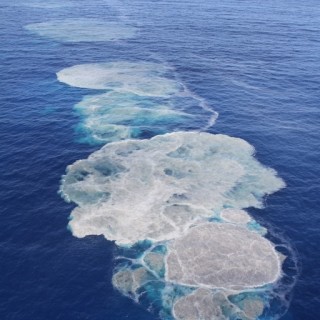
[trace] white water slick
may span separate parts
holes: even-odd
[[[249,314],[260,315],[266,303],[262,297],[247,295],[240,304],[232,303],[230,297],[257,288],[264,293],[271,289],[262,287],[280,280],[282,257],[275,249],[274,245],[264,237],[265,231],[242,209],[250,207],[261,208],[263,197],[284,187],[284,182],[277,176],[275,171],[260,164],[254,157],[254,148],[244,140],[223,135],[194,132],[178,132],[159,136],[146,140],[128,140],[108,144],[85,160],[81,160],[68,167],[61,186],[61,192],[65,199],[77,204],[71,215],[70,228],[75,236],[102,235],[122,246],[129,248],[144,240],[152,241],[151,247],[143,250],[134,260],[123,255],[122,259],[131,261],[118,267],[113,278],[113,283],[122,293],[139,301],[142,292],[156,292],[164,308],[176,319],[195,319],[191,314],[209,314],[208,319],[215,319],[215,314],[220,314],[220,319],[230,319],[236,315],[241,319],[256,319]],[[200,305],[204,295],[214,301],[215,305],[205,305],[198,310],[183,307],[191,301],[196,305]],[[163,250],[153,250],[160,244]],[[221,298],[216,299],[218,292]]]
[[[70,19],[55,20],[30,24],[25,26],[26,29],[43,37],[46,37],[61,42],[73,43],[80,42],[100,42],[122,40],[135,37],[138,30],[136,27],[119,22],[84,18],[68,18]]]
[[[58,80],[74,87],[99,90],[104,92],[96,95],[86,96],[74,107],[83,120],[78,128],[83,141],[95,144],[100,144],[132,138],[149,137],[171,131],[197,129],[210,126],[214,123],[217,116],[216,112],[207,105],[205,101],[188,90],[184,84],[177,79],[174,69],[164,64],[159,63],[138,61],[134,62],[118,61],[114,62],[78,65],[64,69],[57,73]]]
[[[73,212],[70,224],[75,236],[81,237],[92,234],[103,234],[108,240],[114,240],[119,244],[131,244],[146,239],[157,241],[167,240],[178,237],[193,225],[220,213],[227,207],[238,209],[250,207],[261,207],[263,196],[273,193],[285,185],[274,171],[261,165],[253,156],[254,148],[243,140],[226,136],[192,132],[179,132],[171,134],[160,135],[148,140],[130,140],[109,144],[93,154],[86,160],[81,160],[68,167],[67,174],[60,189],[67,200],[75,202],[78,206]]]

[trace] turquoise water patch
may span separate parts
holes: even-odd
[[[183,97],[174,99],[158,97],[148,97],[130,93],[125,93],[114,91],[103,94],[92,96],[87,96],[79,103],[75,107],[76,112],[79,114],[82,120],[77,129],[81,141],[88,142],[95,144],[104,144],[108,142],[134,138],[139,138],[146,135],[151,136],[181,129],[185,127],[194,128],[203,126],[207,123],[203,120],[203,115],[191,115],[188,111],[192,106],[196,106],[199,102],[195,99],[191,97]]]
[[[113,91],[104,94],[93,96],[88,96],[75,106],[75,110],[81,116],[82,120],[77,129],[81,141],[88,142],[92,144],[104,144],[108,142],[140,137],[144,135],[151,135],[162,134],[190,123],[190,126],[196,119],[177,106],[172,106],[173,102],[167,99],[146,97],[130,93],[125,94]]]

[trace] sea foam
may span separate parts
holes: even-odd
[[[137,31],[137,27],[126,25],[120,22],[116,22],[112,21],[108,22],[100,20],[81,18],[74,18],[72,19],[54,20],[45,22],[29,24],[24,28],[39,35],[45,37],[61,42],[97,42],[112,41],[131,38],[135,36]]]
[[[212,125],[217,116],[216,112],[206,104],[204,100],[188,90],[184,84],[175,77],[174,69],[163,64],[150,62],[135,62],[119,61],[115,62],[78,65],[64,69],[57,73],[58,80],[71,86],[106,91],[101,94],[87,96],[74,107],[83,120],[78,128],[82,141],[99,144],[132,138],[148,137],[173,131],[186,130],[198,130]]]
[[[144,96],[168,96],[177,93],[183,89],[179,83],[164,76],[173,69],[162,64],[147,62],[136,62],[118,61],[116,62],[86,64],[73,66],[62,70],[57,73],[58,80],[71,86],[92,89],[100,89],[115,90],[123,92],[129,92]]]
[[[227,207],[238,209],[250,207],[262,207],[263,196],[273,193],[285,185],[272,169],[264,167],[253,157],[254,148],[243,140],[226,136],[192,132],[178,132],[173,134],[160,135],[148,140],[131,140],[109,144],[93,154],[86,160],[81,160],[68,167],[66,176],[64,176],[61,191],[66,199],[79,205],[71,214],[70,226],[74,235],[80,237],[93,234],[101,234],[119,244],[132,244],[141,240],[163,241],[178,237],[194,224],[219,214]]]
[[[266,284],[275,282],[279,278],[281,271],[281,265],[279,256],[270,242],[255,232],[249,231],[247,228],[227,223],[206,223],[190,229],[184,236],[180,237],[171,243],[168,249],[169,253],[166,258],[167,271],[165,280],[184,285],[207,288],[220,288],[238,290],[244,290],[250,288],[260,287]]]
[[[77,206],[71,213],[70,228],[74,236],[101,235],[117,243],[120,249],[112,282],[121,293],[157,311],[162,319],[194,320],[203,319],[232,319],[253,320],[258,318],[274,297],[272,285],[281,278],[283,257],[276,250],[274,245],[264,237],[264,228],[251,228],[252,224],[258,225],[243,208],[251,207],[262,208],[263,197],[284,187],[284,182],[277,176],[275,171],[260,164],[254,157],[254,148],[244,140],[223,135],[194,132],[176,132],[157,136],[147,140],[129,140],[107,144],[101,149],[90,155],[88,159],[78,161],[67,168],[67,172],[63,179],[60,191],[66,200],[74,202]]]

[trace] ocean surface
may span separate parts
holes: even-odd
[[[16,1],[0,0],[0,164],[0,196],[1,204],[0,227],[0,319],[11,320],[136,319],[140,320],[159,319],[158,314],[147,311],[145,307],[122,295],[111,285],[118,251],[115,244],[101,236],[91,235],[81,238],[74,237],[68,225],[70,213],[76,205],[64,201],[59,191],[67,166],[99,150],[105,143],[130,138],[142,139],[169,132],[195,130],[241,138],[254,146],[256,159],[266,166],[274,168],[287,186],[263,199],[264,208],[248,208],[249,212],[259,224],[268,230],[267,238],[277,244],[285,244],[288,258],[283,267],[287,276],[283,281],[291,289],[284,299],[289,302],[282,320],[318,320],[320,307],[320,186],[319,182],[320,166],[320,97],[320,2],[312,0],[302,1],[293,0],[275,1],[246,0],[180,1],[127,0],[93,1],[52,0],[44,2],[39,0]],[[142,90],[149,80],[160,85],[150,89],[157,91],[157,103],[165,106],[156,115],[151,110],[156,101],[143,91],[143,102],[130,94],[130,105],[115,94],[121,90]],[[104,91],[115,93],[112,97],[122,108],[118,115],[112,110],[86,109],[87,105],[102,100],[108,105],[110,97]],[[182,86],[184,95],[167,99],[161,89],[170,90],[171,86]],[[97,64],[98,68],[90,66],[75,76],[63,73],[67,68],[86,64]],[[112,68],[115,81],[102,85],[95,79],[104,78]],[[149,110],[129,109],[132,104],[146,104]],[[133,73],[127,83],[123,79],[123,68]],[[277,319],[270,313],[261,315],[258,319]],[[145,67],[147,63],[154,63],[157,67]],[[159,76],[159,66],[166,68]],[[112,117],[112,127],[107,124]]]

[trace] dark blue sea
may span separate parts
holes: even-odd
[[[76,88],[57,81],[56,73],[65,68],[81,64],[114,61],[159,61],[175,68],[175,74],[190,90],[218,113],[215,124],[206,130],[211,133],[220,133],[244,139],[255,147],[257,160],[275,169],[286,184],[285,188],[267,198],[264,209],[248,210],[259,223],[270,231],[269,238],[288,243],[295,266],[287,266],[296,282],[288,299],[292,299],[286,314],[281,318],[288,320],[320,320],[320,160],[320,2],[313,0],[266,0],[201,0],[197,1],[185,0],[108,0],[76,1],[60,0],[45,2],[38,0],[0,0],[0,206],[0,320],[120,320],[125,319],[148,320],[159,318],[114,289],[111,283],[116,245],[101,236],[90,236],[80,239],[73,236],[67,227],[69,214],[75,205],[63,201],[58,192],[62,176],[67,166],[99,149],[102,145],[82,140],[79,125],[83,116],[73,108],[86,95],[97,94],[97,90]],[[78,41],[66,41],[53,37],[47,37],[28,30],[27,25],[72,18],[97,20],[124,24],[137,30],[133,37],[114,39],[90,39]],[[194,120],[187,125],[193,129],[207,120],[205,112],[193,108]],[[148,131],[141,136],[149,137]]]

